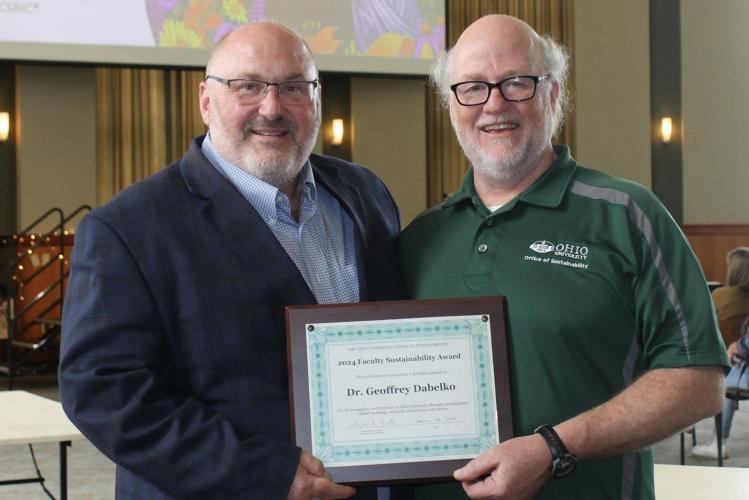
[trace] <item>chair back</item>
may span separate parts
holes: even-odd
[[[743,323],[748,317],[744,315],[739,316],[734,316],[719,321],[719,328],[725,344],[727,348],[732,343],[736,341],[741,337],[742,333],[741,327]]]

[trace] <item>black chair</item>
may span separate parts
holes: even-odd
[[[722,423],[722,412],[714,416],[718,449],[718,463],[719,467],[723,467],[723,454],[722,456],[723,448]],[[692,446],[696,445],[696,427],[692,427],[690,430],[682,431],[680,434],[680,464],[685,466],[685,433],[689,433],[692,434]]]

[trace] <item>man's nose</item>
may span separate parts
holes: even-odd
[[[280,97],[278,86],[268,86],[267,91],[260,102],[259,113],[263,116],[274,118],[280,115],[282,107]]]
[[[500,111],[511,104],[509,101],[507,101],[501,93],[499,87],[490,88],[489,97],[486,103],[484,103],[484,110],[491,111]]]

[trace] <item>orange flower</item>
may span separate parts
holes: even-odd
[[[334,37],[334,32],[338,29],[333,27],[328,26],[323,28],[311,37],[306,37],[306,41],[310,47],[311,51],[315,54],[335,54],[343,40]]]
[[[415,41],[413,37],[390,32],[383,34],[372,43],[366,52],[367,55],[382,57],[410,57],[415,47]]]

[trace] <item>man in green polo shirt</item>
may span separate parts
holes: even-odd
[[[516,438],[500,443],[454,473],[468,496],[475,498],[608,499],[654,499],[652,452],[645,447],[721,410],[723,369],[728,366],[703,274],[681,231],[659,201],[644,187],[577,165],[566,146],[552,146],[551,138],[563,119],[567,57],[563,49],[516,18],[496,15],[484,17],[467,28],[454,47],[434,70],[434,82],[446,101],[457,137],[472,165],[460,190],[440,205],[421,214],[401,235],[401,255],[411,296],[418,298],[506,295]],[[416,498],[461,498],[464,492],[456,484],[424,486]]]

